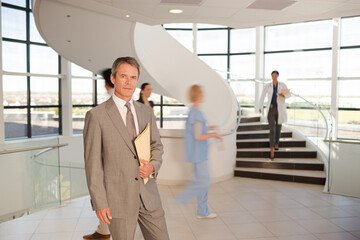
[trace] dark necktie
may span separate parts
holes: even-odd
[[[136,130],[135,126],[134,119],[133,115],[131,111],[130,104],[128,101],[125,105],[126,109],[127,107],[126,122],[126,127],[128,131],[131,141],[132,141],[137,137]]]

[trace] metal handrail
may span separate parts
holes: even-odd
[[[350,141],[336,140],[324,139],[324,142],[339,143],[354,144],[360,144],[360,141]]]
[[[58,165],[46,163],[41,162],[37,160],[37,157],[49,151],[55,149],[53,148],[66,146],[69,144],[62,144],[62,146],[58,146],[54,145],[55,146],[50,146],[47,148],[37,153],[30,157],[34,160],[35,164],[36,163],[43,166],[54,167],[69,168],[80,169],[84,169],[84,167],[80,167],[65,165]]]
[[[35,147],[19,149],[9,150],[0,151],[0,155],[5,154],[15,153],[20,152],[30,151],[42,149],[52,148],[68,146],[68,144],[66,143],[64,144],[59,144],[47,146]]]

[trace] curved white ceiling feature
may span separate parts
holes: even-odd
[[[256,0],[204,0],[200,1],[196,0],[172,0],[168,1],[154,0],[52,0],[55,1],[100,13],[107,13],[107,15],[116,17],[123,20],[128,13],[131,17],[131,21],[144,23],[150,25],[159,25],[165,23],[185,22],[214,24],[228,26],[235,28],[242,28],[259,26],[264,25],[289,23],[303,21],[319,20],[339,17],[360,15],[360,0],[263,0],[262,2],[270,2],[274,9],[278,4],[289,6],[283,9],[275,10],[268,6],[263,6],[264,9],[253,9],[248,7]],[[174,8],[179,8],[183,10],[183,14],[172,14],[167,11]]]
[[[110,66],[117,57],[124,56],[135,56],[141,64],[140,82],[151,82],[154,92],[175,98],[187,104],[187,91],[191,85],[197,83],[204,87],[205,95],[204,112],[208,119],[210,124],[218,125],[224,132],[234,128],[237,110],[237,102],[233,92],[226,82],[206,64],[195,55],[191,53],[166,32],[161,26],[151,26],[126,20],[116,17],[112,14],[100,13],[101,7],[95,11],[89,10],[91,4],[87,5],[87,9],[70,4],[65,0],[36,0],[34,7],[34,16],[39,31],[48,44],[61,55],[75,63],[91,71],[96,72]],[[78,4],[81,0],[77,0],[72,2]]]
[[[173,95],[177,99],[189,105],[187,94],[191,85],[196,84],[201,85],[204,90],[205,99],[202,108],[210,123],[208,124],[221,126],[223,130],[227,131],[234,127],[237,111],[237,101],[232,90],[226,82],[212,69],[195,55],[186,49],[160,26],[153,26],[137,23],[134,30],[134,47],[137,55],[146,70],[156,81]]]
[[[135,56],[133,49],[132,30],[135,23],[104,14],[76,7],[56,1],[48,0],[35,0],[33,7],[34,17],[38,30],[48,45],[56,51],[62,56],[84,68],[96,73],[99,73],[102,69],[111,67],[112,63],[117,57],[124,56]],[[141,66],[141,71],[139,83],[148,82],[152,84],[155,93],[172,96],[169,92],[162,88]]]

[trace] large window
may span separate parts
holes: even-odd
[[[219,74],[222,78],[227,79],[229,66],[228,59],[228,46],[229,42],[228,35],[229,28],[225,26],[212,25],[206,24],[197,24],[197,35],[196,44],[197,48],[196,51],[200,59],[206,63]]]
[[[180,43],[191,52],[194,52],[193,45],[193,40],[194,42],[193,35],[193,24],[189,23],[173,23],[171,24],[164,24],[163,27],[167,29],[168,33],[171,35]]]
[[[293,127],[311,137],[323,137],[326,129],[325,121],[312,105],[301,98],[303,97],[308,101],[322,109],[327,118],[331,103],[332,52],[333,26],[332,20],[319,21],[280,25],[265,27],[265,44],[264,79],[271,79],[271,72],[275,70],[279,71],[279,80],[285,82],[292,93],[300,95],[301,97],[294,97],[287,99],[288,107],[288,124],[294,124]]]
[[[230,51],[229,56],[229,73],[230,84],[236,96],[239,103],[244,107],[253,107],[255,100],[255,84],[254,80],[256,75],[255,69],[256,63],[255,65],[256,57],[255,59],[256,45],[256,28],[247,28],[245,29],[230,29],[230,36],[229,47]]]
[[[3,93],[5,133],[5,139],[22,138],[30,138],[35,136],[39,136],[57,134],[61,134],[61,103],[60,99],[59,60],[58,54],[45,44],[35,26],[32,13],[30,7],[30,1],[2,1],[1,11],[2,21],[2,39]]]
[[[104,86],[105,84],[104,80],[97,80],[93,73],[73,63],[71,65],[72,87],[72,101],[73,105],[72,112],[72,120],[73,134],[81,134],[83,131],[85,116],[86,112],[92,108],[96,106],[103,101],[109,98],[111,96],[106,96],[106,91]],[[96,90],[99,85],[99,91]]]
[[[339,67],[339,87],[338,134],[338,138],[345,138],[360,139],[360,95],[358,89],[360,89],[360,64],[358,60],[360,53],[360,17],[353,17],[351,18],[343,18],[341,21],[341,35]]]
[[[274,70],[279,70],[281,79],[294,78],[330,78],[332,66],[331,62],[332,34],[332,20],[322,21],[272,26],[265,27],[265,78],[270,78],[271,72]]]
[[[192,27],[192,24],[164,24],[164,26],[169,33],[181,43],[185,46],[189,46],[192,41],[192,32],[196,31],[196,47],[195,51],[199,57],[223,78],[228,80],[235,93],[238,100],[243,106],[254,106],[255,88],[255,63],[256,41],[256,28],[237,29],[233,29],[225,26],[208,24],[194,24],[195,28]],[[172,109],[169,105],[168,109]]]

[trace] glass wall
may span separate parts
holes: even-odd
[[[183,45],[190,50],[188,46],[192,43],[193,32],[196,31],[197,37],[194,41],[196,41],[196,49],[191,49],[191,51],[196,52],[200,59],[202,60],[218,73],[223,79],[227,79],[233,89],[238,100],[243,107],[250,106],[254,106],[255,90],[255,63],[256,41],[256,28],[234,29],[219,25],[203,24],[194,24],[195,28],[190,24],[164,24],[164,28]],[[184,39],[188,39],[186,42]]]
[[[72,112],[72,120],[73,134],[82,134],[84,125],[85,117],[86,112],[97,105],[106,100],[110,97],[107,93],[105,87],[105,81],[102,79],[97,79],[95,75],[91,72],[73,63],[71,65],[72,93],[72,101],[73,105]]]
[[[327,118],[331,103],[332,52],[333,25],[331,20],[271,26],[265,27],[265,43],[264,64],[265,68],[264,75],[264,79],[271,79],[271,72],[275,70],[279,71],[279,80],[286,83],[291,92],[299,95],[311,102],[325,112]],[[309,104],[299,97],[292,97],[287,100],[288,110],[288,123],[293,125],[293,127],[304,133],[309,137],[325,137],[326,129],[325,121],[319,113]]]
[[[332,90],[333,68],[339,68],[338,83],[338,91],[339,95],[338,102],[339,107],[338,114],[338,138],[360,139],[360,99],[357,90],[360,85],[360,65],[356,58],[360,53],[360,17],[341,18],[339,64],[333,67],[333,48],[338,46],[333,46],[333,30],[336,23],[331,19],[327,20],[269,26],[264,27],[264,43],[256,35],[256,28],[234,29],[224,26],[205,24],[194,24],[192,28],[190,24],[171,24],[171,29],[167,24],[163,26],[185,46],[184,40],[186,35],[190,35],[190,29],[196,33],[195,45],[197,48],[192,50],[207,64],[229,82],[242,107],[253,107],[255,102],[255,88],[256,64],[264,66],[263,81],[270,81],[273,69],[280,72],[279,80],[285,82],[294,94],[298,94],[321,109],[326,118],[330,119],[330,106],[332,102]],[[289,113],[290,121],[302,122],[304,129],[309,132],[318,131],[319,127],[313,128],[315,122],[323,121],[321,115],[313,113],[311,104],[305,104],[301,98],[294,97],[288,100]],[[264,54],[264,62],[256,63],[256,54]],[[260,52],[256,45],[257,40],[264,48],[264,52]],[[257,70],[262,72],[262,68]]]
[[[194,42],[193,35],[193,24],[189,23],[172,23],[170,24],[164,24],[163,27],[166,28],[168,33],[172,36],[181,44],[191,52],[194,52],[193,45],[193,40]]]
[[[36,29],[29,1],[2,1],[1,12],[2,41],[3,93],[5,133],[5,139],[22,138],[28,138],[46,135],[61,134],[61,104],[60,97],[59,60],[60,58],[56,52],[47,46]]]
[[[360,17],[354,17],[350,18],[345,18],[341,19],[340,53],[339,66],[339,81],[338,124],[338,138],[345,138],[360,139],[360,95],[358,89],[360,89],[360,64],[358,60],[360,53]]]
[[[265,81],[270,79],[270,72],[277,69],[280,73],[279,79],[285,82],[292,91],[304,97],[327,113],[333,98],[331,90],[331,81],[334,67],[339,69],[338,82],[338,138],[360,138],[360,96],[356,91],[360,86],[360,66],[357,58],[360,54],[360,17],[341,18],[340,27],[340,46],[333,46],[334,19],[327,20],[269,26],[264,27],[264,42],[257,38],[258,28],[233,29],[226,26],[203,24],[180,23],[164,24],[164,28],[188,50],[195,53],[224,79],[228,81],[242,107],[253,107],[255,103],[255,76],[262,76]],[[1,5],[3,92],[5,139],[24,138],[62,133],[61,114],[62,110],[60,94],[61,89],[60,72],[61,59],[55,51],[48,47],[37,31],[31,9],[29,0],[3,0]],[[82,133],[85,113],[93,107],[107,100],[109,96],[104,87],[104,79],[72,63],[71,67],[73,130],[74,134]],[[151,97],[155,104],[154,112],[157,117],[159,127],[182,128],[187,112],[185,106],[176,100],[153,93]],[[303,118],[305,124],[307,120],[302,113],[308,109],[298,109],[296,97],[288,100],[290,116]],[[333,47],[339,47],[339,64],[333,67]],[[256,62],[256,54],[264,54],[264,62]],[[265,50],[260,53],[261,45]],[[262,65],[265,69],[256,69]]]
[[[230,81],[229,82],[236,96],[238,101],[243,108],[253,107],[255,103],[255,84],[254,80],[256,75],[255,63],[256,59],[255,55],[256,51],[256,28],[246,28],[244,29],[230,29],[229,32],[230,37],[229,46],[230,51],[229,54],[229,77]]]

